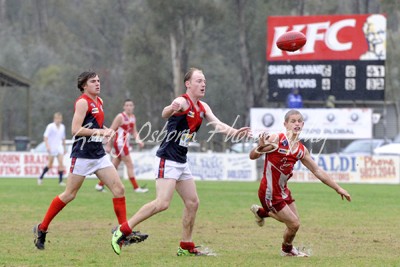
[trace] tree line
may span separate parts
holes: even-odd
[[[52,121],[52,114],[57,111],[64,113],[64,122],[69,133],[74,102],[80,91],[76,87],[76,77],[80,72],[90,69],[95,70],[100,76],[106,115],[106,125],[110,124],[114,116],[121,111],[124,98],[134,99],[139,127],[147,122],[160,130],[165,122],[160,116],[162,108],[170,103],[174,97],[184,92],[183,75],[189,67],[197,67],[204,70],[207,81],[206,101],[220,119],[228,123],[233,123],[239,114],[237,126],[249,125],[249,108],[254,107],[276,106],[280,104],[267,101],[268,88],[265,57],[266,19],[272,15],[292,15],[386,13],[388,18],[388,29],[387,90],[386,97],[398,100],[399,81],[398,76],[399,69],[396,63],[400,60],[399,33],[400,6],[397,0],[341,0],[335,1],[313,0],[234,0],[230,1],[212,0],[187,1],[183,0],[95,0],[69,0],[0,0],[0,65],[32,80],[31,97],[32,141],[41,142],[45,125]],[[1,90],[0,99],[4,116],[1,138],[11,140],[15,135],[26,135],[25,91],[18,88],[12,90]]]

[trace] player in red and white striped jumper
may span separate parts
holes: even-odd
[[[124,111],[120,113],[115,117],[111,126],[109,127],[114,130],[115,130],[115,134],[113,138],[113,142],[108,142],[106,146],[106,152],[109,153],[112,151],[112,143],[114,150],[112,154],[112,162],[117,169],[121,161],[126,165],[129,179],[132,185],[135,192],[140,193],[144,193],[148,192],[148,188],[141,188],[138,184],[135,177],[134,170],[134,166],[130,154],[130,140],[131,134],[135,139],[135,141],[139,144],[140,148],[143,148],[144,144],[140,138],[137,129],[136,122],[136,118],[133,112],[135,107],[134,102],[130,99],[126,99],[124,102],[123,109]],[[104,191],[104,185],[101,181],[94,187],[99,191]]]
[[[286,133],[273,134],[269,135],[265,133],[260,135],[258,146],[250,152],[250,159],[255,160],[265,153],[265,159],[263,175],[258,192],[258,194],[262,207],[255,204],[249,209],[253,212],[256,219],[256,223],[260,226],[264,226],[264,218],[269,217],[273,218],[285,224],[286,228],[284,232],[281,254],[283,256],[308,257],[307,254],[296,249],[293,245],[293,241],[300,226],[299,215],[293,198],[287,184],[288,180],[293,176],[293,168],[298,160],[314,174],[317,178],[337,192],[341,197],[351,201],[351,197],[348,192],[339,186],[325,171],[320,168],[312,158],[308,150],[299,140],[299,136],[304,125],[304,120],[302,114],[296,110],[291,110],[286,113],[285,118],[284,125],[286,129]]]

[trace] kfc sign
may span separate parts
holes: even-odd
[[[381,14],[363,14],[361,15],[335,15],[313,16],[268,17],[267,22],[267,61],[302,60],[386,60],[386,17]],[[295,52],[286,52],[279,49],[276,45],[277,39],[284,33],[292,30],[301,32],[307,37],[307,42],[303,48]]]
[[[384,100],[385,87],[386,31],[386,17],[381,14],[359,14],[353,15],[296,16],[282,17],[269,17],[267,21],[267,40],[266,55],[268,63],[268,93],[269,101],[276,102],[282,102],[286,100],[288,94],[294,89],[298,89],[304,100],[315,101],[326,101],[326,99],[371,101]],[[284,33],[292,30],[301,32],[306,36],[307,42],[301,49],[295,52],[288,52],[280,50],[276,45],[276,40]]]

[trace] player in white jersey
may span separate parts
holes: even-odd
[[[58,161],[59,185],[64,186],[63,180],[64,166],[63,161],[63,157],[66,152],[66,147],[65,140],[66,136],[65,131],[65,127],[62,123],[63,118],[61,112],[56,112],[53,117],[53,122],[47,125],[46,129],[44,133],[44,140],[48,154],[48,164],[44,168],[38,180],[38,185],[42,185],[44,176],[48,171],[48,170],[52,168],[55,157]]]
[[[112,162],[117,169],[121,161],[126,165],[129,179],[132,185],[135,192],[140,193],[147,193],[149,189],[140,187],[137,182],[135,176],[133,163],[130,154],[130,145],[129,145],[131,134],[135,139],[135,141],[139,144],[140,148],[143,148],[144,144],[141,140],[138,133],[136,125],[136,118],[133,113],[134,109],[134,102],[130,99],[126,99],[124,102],[123,109],[124,111],[120,113],[115,117],[113,122],[110,128],[115,130],[115,134],[113,138],[113,142],[108,142],[105,149],[108,154],[112,151],[111,143],[113,143],[114,150],[111,155],[113,157]],[[99,183],[95,185],[96,190],[100,191],[104,191],[104,185],[100,180]]]

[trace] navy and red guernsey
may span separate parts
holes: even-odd
[[[103,137],[98,135],[86,136],[79,136],[79,132],[74,137],[74,141],[71,154],[71,158],[76,158],[97,159],[102,157],[106,154],[102,143]],[[82,99],[86,100],[88,105],[88,109],[83,122],[82,127],[92,129],[102,129],[103,127],[104,118],[103,105],[102,107],[103,102],[101,98],[97,96],[96,101],[85,94],[83,94],[75,100],[75,108],[76,106],[76,102]]]
[[[189,105],[188,109],[182,112],[173,114],[168,120],[167,127],[167,133],[162,142],[157,152],[157,156],[165,159],[170,160],[181,163],[186,163],[187,159],[187,155],[189,143],[193,139],[195,134],[199,129],[206,112],[204,107],[199,100],[197,103],[199,110],[196,109],[193,103],[187,94],[181,95],[188,101]]]

